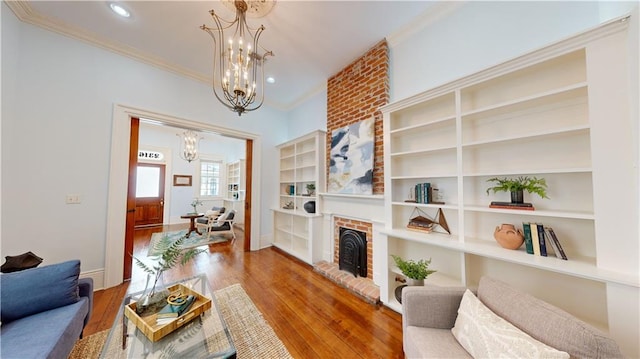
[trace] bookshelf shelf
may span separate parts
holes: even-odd
[[[628,166],[635,161],[638,143],[620,135],[633,133],[627,82],[629,77],[627,62],[626,24],[613,21],[603,26],[469,76],[382,107],[385,150],[385,228],[380,231],[388,253],[411,259],[432,258],[431,267],[461,285],[475,288],[484,274],[509,282],[574,314],[590,323],[629,337],[639,337],[638,328],[630,328],[616,307],[620,306],[640,316],[639,310],[628,308],[627,295],[639,297],[640,284],[637,216],[639,212],[636,196],[612,195],[612,185],[634,194],[640,192],[635,174]],[[553,228],[569,259],[557,259],[549,244],[546,257],[528,254],[525,249],[511,250],[502,248],[493,237],[495,227],[507,222],[521,228],[524,221]],[[510,201],[508,193],[486,193],[490,177],[535,176],[547,179],[549,200],[525,194],[525,202],[533,203],[535,211],[489,208],[491,201]],[[451,234],[413,232],[405,228],[416,206],[433,218],[440,209],[446,218]],[[402,309],[394,297],[396,272],[390,259],[383,259],[387,272],[381,280],[381,300],[392,309]],[[438,190],[446,205],[407,203],[414,185],[429,183]],[[568,299],[575,295],[576,287],[584,295],[601,300],[597,312],[587,304],[577,304]],[[548,292],[547,281],[555,284],[553,293]]]
[[[279,248],[310,264],[318,260],[321,253],[322,216],[320,214],[320,205],[317,194],[323,191],[325,187],[325,178],[324,174],[325,162],[325,131],[315,131],[306,135],[277,146],[280,152],[280,171],[278,205],[272,209],[274,221],[273,244]],[[304,204],[309,201],[316,201],[316,213],[307,213],[304,209]],[[306,185],[314,184],[316,189],[314,195],[307,195]],[[289,203],[293,204],[293,208],[289,209],[282,208]]]

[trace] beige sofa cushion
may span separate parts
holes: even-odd
[[[539,341],[559,350],[569,353],[572,358],[619,358],[623,357],[616,343],[600,331],[574,317],[570,314],[528,294],[520,291],[500,281],[485,277],[481,277],[478,289],[478,298],[493,312]]]
[[[468,290],[464,294],[458,311],[458,315],[454,326],[451,331],[459,343],[475,358],[518,358],[569,359],[569,353],[559,351],[534,339],[492,312]]]

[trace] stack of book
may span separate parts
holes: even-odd
[[[429,233],[432,231],[435,224],[431,219],[422,216],[418,216],[410,219],[407,225],[407,229],[417,231]]]
[[[541,223],[523,222],[523,231],[525,240],[525,244],[527,253],[540,256],[548,256],[548,248],[552,248],[556,257],[564,260],[568,259],[554,231],[551,227],[546,227]]]
[[[178,301],[177,300],[177,304],[168,304],[160,310],[157,314],[156,320],[156,324],[159,325],[166,324],[179,317],[183,314],[187,312],[195,300],[194,295],[190,295]]]
[[[445,204],[445,202],[434,200],[439,197],[438,194],[438,189],[434,187],[430,183],[419,183],[414,186],[414,197],[416,203],[431,204]]]
[[[530,203],[518,203],[506,202],[492,201],[489,208],[515,209],[520,210],[535,210],[534,206]]]

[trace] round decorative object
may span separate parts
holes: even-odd
[[[397,287],[396,288],[394,292],[396,300],[400,303],[402,303],[402,292],[403,288],[407,286],[408,285],[401,285]]]
[[[520,230],[515,228],[514,224],[503,224],[496,227],[494,233],[494,237],[499,244],[504,248],[514,250],[519,248],[523,244],[524,240],[524,236]]]
[[[316,205],[315,201],[309,201],[303,204],[305,205],[303,206],[306,212],[311,213],[315,213],[316,209]]]

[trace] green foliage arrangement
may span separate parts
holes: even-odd
[[[305,185],[308,193],[312,195],[316,188],[316,187],[314,183],[309,183]]]
[[[163,272],[172,268],[177,264],[185,265],[187,263],[199,254],[205,252],[205,250],[193,248],[185,250],[179,248],[186,238],[185,236],[181,237],[173,242],[165,234],[153,247],[162,253],[149,257],[154,260],[154,264],[148,265],[136,257],[133,257],[139,267],[145,272],[154,277],[153,285],[149,295],[155,294],[157,284]]]
[[[394,260],[396,265],[406,277],[416,280],[420,280],[424,279],[429,275],[436,272],[436,270],[427,269],[431,262],[431,259],[427,260],[422,259],[418,261],[411,260],[405,260],[400,257],[395,255],[391,255]]]
[[[489,195],[491,190],[495,193],[503,191],[506,192],[516,192],[521,190],[536,194],[542,198],[549,198],[546,193],[547,185],[546,181],[543,177],[539,179],[536,177],[521,176],[517,178],[500,178],[496,177],[488,179],[487,182],[494,182],[496,185],[487,189],[486,191]]]

